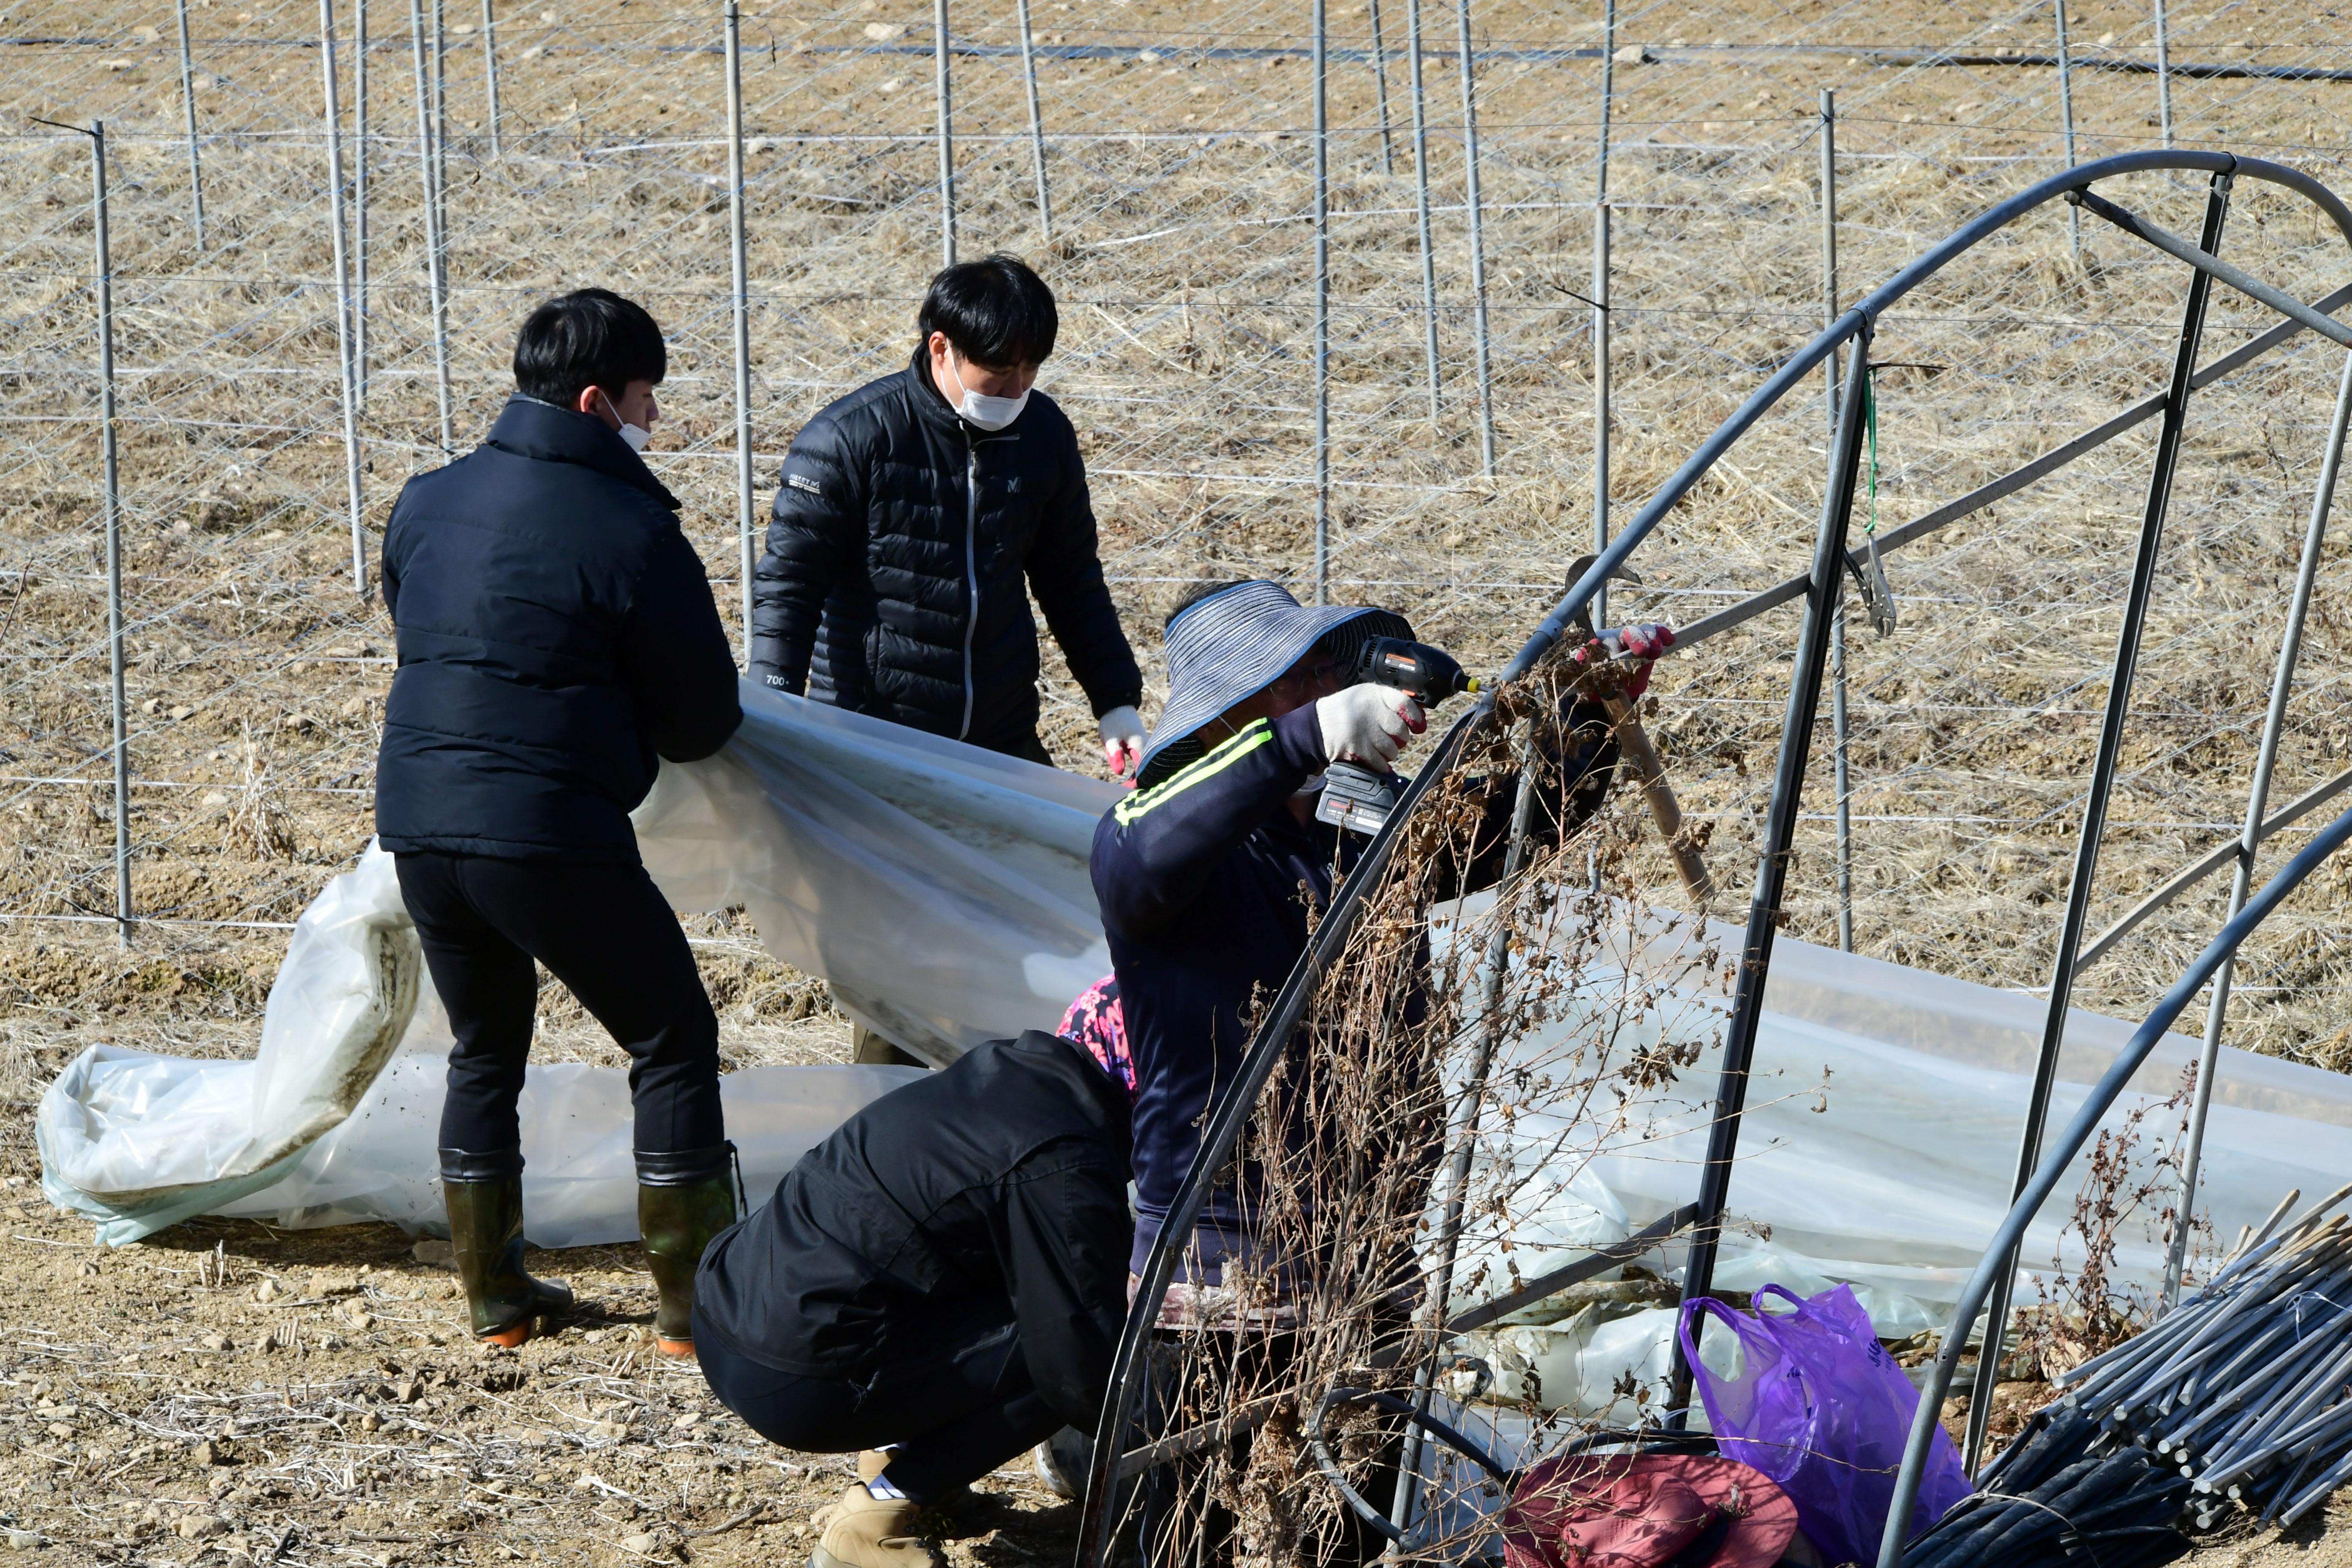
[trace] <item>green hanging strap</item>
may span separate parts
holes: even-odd
[[[1869,458],[1869,510],[1864,530],[1866,570],[1859,575],[1864,605],[1874,629],[1881,637],[1891,636],[1896,626],[1895,605],[1878,552],[1875,538],[1879,468],[1874,379],[1875,367],[1865,357],[1864,399]]]
[[[1864,534],[1874,542],[1876,529],[1876,506],[1879,474],[1877,424],[1874,388],[1875,365],[1865,362],[1864,409],[1869,457],[1869,513]]]

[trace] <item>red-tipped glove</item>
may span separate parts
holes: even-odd
[[[1621,654],[1633,663],[1618,694],[1627,701],[1638,700],[1646,690],[1655,659],[1675,646],[1675,638],[1671,627],[1663,624],[1649,624],[1606,630],[1570,657],[1579,665],[1595,668],[1612,662]]]

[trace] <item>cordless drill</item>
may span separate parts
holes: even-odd
[[[1407,693],[1425,710],[1457,693],[1476,691],[1481,684],[1446,653],[1428,645],[1393,637],[1371,637],[1361,647],[1347,684],[1375,682]],[[1377,773],[1357,762],[1333,761],[1327,767],[1316,816],[1340,828],[1369,835],[1380,830],[1402,793],[1403,781],[1391,772]]]

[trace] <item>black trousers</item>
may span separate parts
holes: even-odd
[[[448,1011],[455,1037],[439,1146],[484,1154],[514,1148],[520,1142],[517,1110],[536,1014],[536,959],[567,987],[632,1058],[629,1079],[635,1112],[635,1148],[648,1153],[707,1149],[725,1139],[718,1077],[717,1021],[676,917],[641,865],[406,852],[394,857],[404,902],[416,924],[436,989]]]
[[[713,1393],[753,1429],[780,1446],[806,1452],[840,1452],[891,1447],[887,1479],[916,1501],[932,1501],[992,1472],[1049,1437],[1065,1424],[1036,1392],[1012,1322],[973,1324],[969,1341],[938,1360],[914,1369],[881,1368],[864,1380],[801,1375],[772,1369],[730,1351],[702,1325],[698,1306],[695,1339],[700,1366]]]

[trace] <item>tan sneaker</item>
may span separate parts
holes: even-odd
[[[814,1520],[824,1532],[811,1557],[811,1568],[946,1568],[946,1559],[917,1532],[919,1506],[907,1500],[882,1500],[872,1497],[863,1483],[853,1483],[835,1503],[819,1511]]]
[[[962,1517],[978,1509],[982,1503],[982,1496],[967,1485],[958,1487],[932,1501],[929,1506],[952,1516]],[[857,1454],[856,1471],[860,1483],[870,1482],[881,1476],[888,1465],[891,1456],[883,1450],[863,1450]]]

